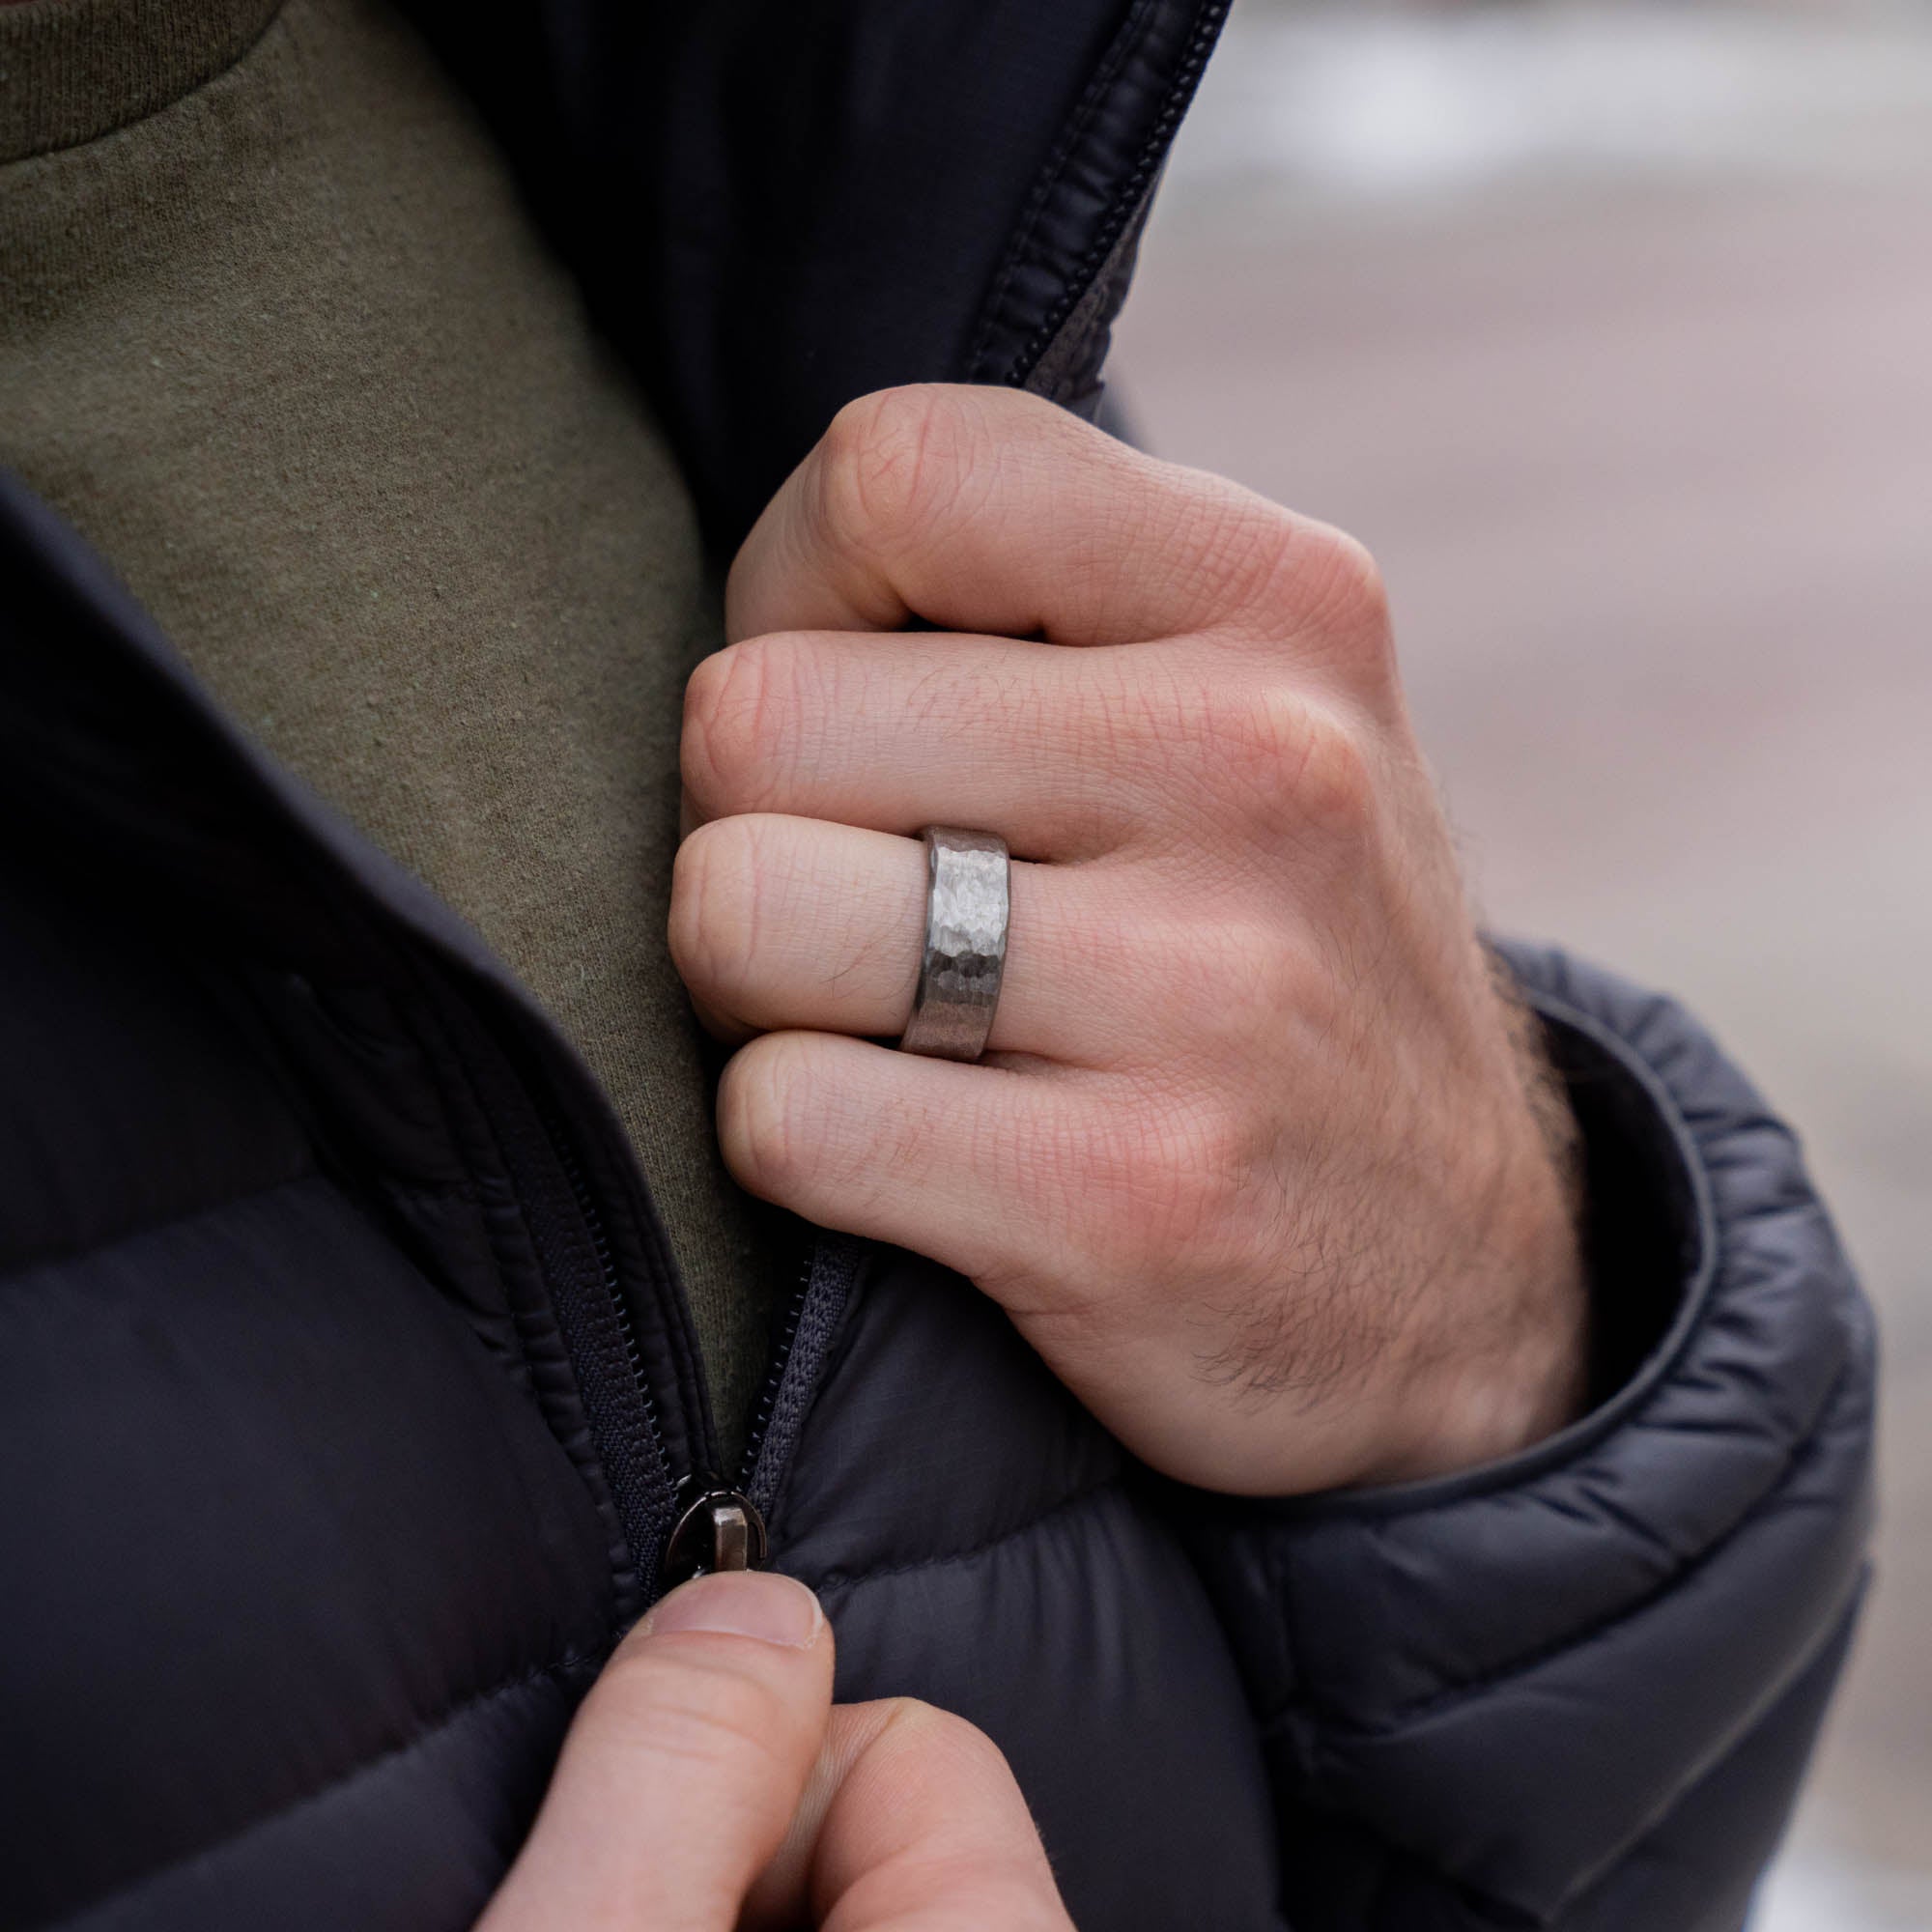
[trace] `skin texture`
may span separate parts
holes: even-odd
[[[720,1087],[720,1140],[745,1186],[821,1224],[913,1247],[971,1277],[1089,1407],[1153,1468],[1230,1493],[1284,1493],[1444,1473],[1522,1448],[1574,1417],[1585,1383],[1585,1317],[1566,1108],[1472,926],[1449,833],[1406,715],[1384,598],[1373,562],[1352,539],[1209,476],[1151,461],[1036,399],[1004,390],[922,385],[851,404],[765,511],[727,584],[728,644],[690,680],[682,752],[690,833],[678,855],[668,938],[706,1023],[741,1045]],[[918,969],[928,822],[996,831],[1015,854],[1008,976],[987,1059],[967,1066],[895,1053]]]
[[[477,1926],[481,1932],[781,1932],[808,1922],[837,1932],[1072,1932],[1024,1803],[1000,1751],[966,1721],[906,1699],[833,1708],[833,1636],[809,1590],[782,1576],[744,1574],[702,1577],[668,1595],[621,1645],[576,1716],[541,1812],[517,1861]]]

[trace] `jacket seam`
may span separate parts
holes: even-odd
[[[526,1258],[536,1270],[559,1364],[566,1370],[577,1416],[562,1415],[540,1372],[554,1365],[538,1362],[529,1345],[536,1316],[510,1293],[511,1329],[545,1428],[582,1482],[601,1519],[608,1510],[616,1540],[610,1552],[614,1624],[628,1622],[641,1588],[637,1565],[645,1553],[635,1548],[597,1433],[589,1424],[579,1363],[561,1328],[551,1269],[530,1215],[530,1203],[522,1187],[513,1187],[517,1223],[530,1251],[526,1258],[514,1253],[503,1233],[486,1218],[482,1230],[499,1279],[506,1287]],[[444,1133],[453,1149],[460,1145],[452,1107],[460,1103],[506,1178],[513,1171],[500,1122],[487,1100],[479,1072],[457,1027],[439,1009],[433,984],[397,1018],[423,1049]],[[573,1441],[579,1416],[585,1432],[581,1446]],[[621,1548],[629,1563],[618,1562]],[[596,1471],[591,1481],[585,1463]]]
[[[1073,157],[1100,110],[1101,102],[1145,34],[1154,0],[1140,0],[1128,21],[1108,49],[1035,185],[1026,209],[982,308],[981,319],[967,356],[968,371],[977,376],[986,356],[1014,278],[1032,247],[1045,209],[1065,178]]]
[[[1351,1725],[1334,1716],[1323,1717],[1312,1700],[1284,1700],[1263,1722],[1263,1731],[1276,1734],[1288,1726],[1298,1709],[1306,1711],[1323,1735],[1354,1742],[1380,1742],[1526,1676],[1556,1658],[1601,1642],[1653,1607],[1724,1552],[1734,1540],[1771,1510],[1795,1470],[1817,1448],[1820,1423],[1839,1405],[1851,1381],[1857,1358],[1850,1355],[1764,1486],[1719,1536],[1672,1569],[1640,1597],[1604,1617],[1521,1654],[1488,1673],[1456,1683],[1406,1706],[1375,1723]]]
[[[327,1799],[348,1785],[415,1752],[473,1712],[546,1681],[593,1672],[602,1666],[601,1655],[572,1650],[549,1663],[527,1669],[467,1697],[435,1717],[418,1723],[407,1736],[202,1846],[152,1867],[144,1873],[91,1899],[42,1929],[45,1932],[62,1932],[62,1928],[80,1925],[91,1915],[201,1861],[220,1855],[248,1838]]]
[[[1804,1673],[1859,1612],[1868,1589],[1868,1564],[1862,1566],[1851,1585],[1765,1702],[1688,1776],[1677,1781],[1630,1836],[1567,1888],[1554,1908],[1559,1913],[1601,1888],[1667,1823],[1676,1806],[1704,1782],[1736,1759]],[[1442,1860],[1400,1841],[1381,1826],[1356,1813],[1343,1814],[1382,1854],[1382,1889],[1390,1887],[1398,1859],[1420,1869],[1429,1879],[1506,1925],[1548,1926],[1555,1923],[1547,1912],[1529,1908],[1449,1869]],[[1393,1921],[1372,1917],[1370,1924],[1392,1925]]]
[[[860,1571],[832,1569],[817,1579],[815,1586],[819,1591],[861,1587],[878,1580],[971,1561],[1004,1545],[1034,1533],[1058,1517],[1086,1506],[1108,1492],[1124,1488],[1124,1475],[1120,1470],[1073,1493],[1033,1517],[966,1548],[898,1564],[874,1567]]]
[[[1018,385],[1045,355],[1112,254],[1115,247],[1157,182],[1160,161],[1184,112],[1225,18],[1228,0],[1208,0],[1198,8],[1176,71],[1171,75],[1151,130],[1143,141],[1124,179],[1111,198],[1097,233],[1065,283],[1061,295],[1009,365],[1004,381]]]
[[[1564,1911],[1606,1882],[1623,1862],[1668,1823],[1674,1808],[1739,1755],[1783,1704],[1803,1679],[1833,1643],[1856,1628],[1870,1590],[1873,1565],[1868,1556],[1859,1567],[1830,1615],[1824,1618],[1769,1690],[1701,1761],[1648,1811],[1627,1841],[1576,1878],[1558,1905]]]
[[[309,1181],[327,1181],[319,1169],[310,1162],[293,1173],[248,1186],[207,1202],[196,1204],[80,1244],[57,1247],[11,1261],[0,1270],[0,1287],[9,1286],[40,1269],[82,1262],[277,1192]]]
[[[464,1189],[471,1202],[483,1199],[475,1175],[462,1153],[462,1131],[453,1110],[460,1099],[472,1129],[486,1138],[500,1174],[507,1174],[508,1166],[495,1118],[483,1098],[474,1070],[459,1038],[439,1010],[435,988],[427,988],[407,1006],[392,1004],[391,1012],[402,1030],[421,1050],[438,1108],[438,1123],[445,1146],[465,1166]],[[522,1258],[511,1252],[498,1227],[486,1215],[479,1224],[511,1316],[510,1325],[525,1368],[534,1373],[542,1368],[530,1351],[527,1333],[529,1317],[508,1287]],[[519,1223],[530,1239],[520,1192],[516,1197]],[[434,1037],[424,1027],[426,1018],[437,1022]],[[554,1438],[558,1434],[546,1410],[545,1418]]]

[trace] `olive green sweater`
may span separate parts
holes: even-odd
[[[0,456],[92,540],[246,729],[471,922],[560,1024],[607,1087],[641,1158],[685,1276],[727,1437],[738,1434],[761,1368],[769,1293],[754,1209],[722,1172],[713,1132],[711,1080],[663,938],[677,813],[677,743],[683,678],[718,632],[686,492],[648,410],[587,325],[572,282],[546,252],[474,114],[401,21],[377,0],[32,0],[0,8]]]

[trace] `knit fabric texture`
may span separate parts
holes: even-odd
[[[372,0],[33,0],[0,8],[0,456],[97,546],[219,698],[267,748],[469,919],[560,1024],[605,1085],[638,1151],[681,1265],[730,1457],[756,1394],[776,1283],[760,1210],[729,1181],[716,1150],[710,1065],[666,948],[682,683],[720,627],[686,489],[641,397],[589,326],[574,284],[546,248],[474,112],[398,16]]]

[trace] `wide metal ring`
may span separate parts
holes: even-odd
[[[901,1051],[972,1063],[981,1057],[990,1035],[1002,982],[1009,914],[1009,859],[1006,842],[989,834],[931,825],[923,834],[927,855],[929,886],[923,955],[911,1015],[898,1043]]]

